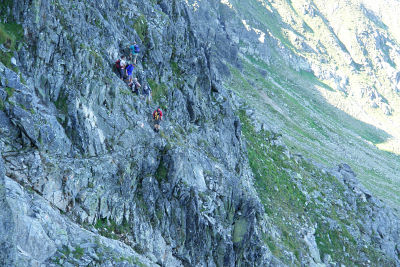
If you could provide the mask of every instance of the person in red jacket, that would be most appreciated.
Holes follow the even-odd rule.
[[[153,119],[155,122],[154,126],[154,130],[155,132],[159,132],[160,127],[160,123],[162,119],[163,114],[161,109],[160,108],[159,106],[153,113]]]

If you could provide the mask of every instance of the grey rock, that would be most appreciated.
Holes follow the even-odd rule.
[[[4,163],[0,160],[0,228],[1,264],[12,266],[54,266],[57,262],[64,266],[139,266],[143,264],[150,266],[278,266],[285,265],[268,248],[264,239],[269,230],[278,240],[279,232],[269,229],[268,218],[254,188],[254,178],[247,159],[246,142],[241,132],[242,127],[235,108],[245,105],[223,86],[223,79],[231,74],[228,66],[239,67],[239,41],[243,39],[250,46],[242,48],[269,61],[272,36],[265,36],[266,42],[249,42],[259,34],[253,30],[240,32],[235,12],[219,1],[203,1],[196,10],[186,1],[144,1],[140,0],[118,1],[43,1],[13,1],[12,15],[24,28],[25,42],[16,53],[17,62],[25,62],[19,68],[27,83],[22,83],[18,74],[0,63],[0,97],[5,104],[0,114],[0,134]],[[355,174],[348,165],[343,164],[331,171],[347,188],[347,198],[341,201],[344,210],[356,209],[360,198],[369,206],[369,217],[380,215],[377,221],[365,220],[366,232],[377,233],[377,243],[386,254],[394,257],[398,251],[398,227],[394,222],[398,221],[391,211],[376,206],[370,193],[357,182]],[[134,39],[142,47],[135,73],[141,83],[151,83],[158,95],[157,102],[148,103],[132,93],[113,71],[112,67],[116,59],[131,43]],[[320,253],[314,234],[315,227],[307,225],[304,239],[308,249],[304,264],[321,264]],[[158,105],[162,107],[164,114],[160,133],[153,132],[151,113]],[[282,148],[282,158],[293,158],[283,141],[276,133],[271,133],[269,144]],[[306,59],[287,55],[286,59],[294,69],[312,70]],[[246,108],[246,115],[252,117],[257,130],[270,131],[271,126],[257,120],[254,109]],[[320,74],[336,81],[343,90],[347,90],[348,78],[327,72]],[[278,247],[288,262],[296,263],[296,257],[292,251]],[[308,200],[319,199],[329,193],[321,191],[308,194]],[[327,224],[335,230],[339,225],[337,221],[327,218]],[[309,6],[306,11],[313,16],[313,7]],[[303,40],[299,40],[304,49],[309,49]],[[12,96],[5,88],[13,88]]]

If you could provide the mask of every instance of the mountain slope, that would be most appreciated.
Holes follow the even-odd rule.
[[[1,6],[0,121],[1,125],[0,198],[1,208],[0,241],[0,264],[8,266],[266,266],[370,265],[396,266],[400,264],[399,220],[395,212],[359,183],[350,165],[357,171],[364,166],[352,158],[358,149],[364,159],[368,154],[385,156],[386,162],[379,170],[388,170],[397,160],[395,155],[383,153],[364,140],[379,143],[388,138],[388,134],[355,119],[327,103],[317,89],[336,90],[310,73],[314,64],[300,54],[283,29],[293,29],[273,4],[261,1],[234,2],[224,1],[91,1],[36,0],[32,1],[7,1]],[[134,40],[142,47],[135,73],[141,84],[147,83],[152,87],[154,99],[150,103],[132,92],[113,70],[115,60],[128,49]],[[158,105],[163,109],[164,119],[159,133],[154,133],[151,113]],[[342,146],[350,154],[346,157],[333,149],[337,143],[329,141],[335,136],[349,143]],[[296,13],[288,1],[283,5]],[[390,192],[395,204],[396,190]]]
[[[396,110],[400,99],[397,93],[396,64],[400,57],[396,31],[398,21],[391,19],[391,8],[374,10],[375,6],[360,2],[332,1],[319,6],[311,1],[276,1],[272,3],[265,1],[230,1],[228,7],[234,15],[228,27],[232,30],[232,40],[238,40],[243,68],[240,72],[233,70],[232,79],[225,83],[243,97],[256,109],[259,120],[279,132],[285,132],[284,138],[287,145],[320,162],[331,165],[344,161],[352,166],[365,186],[394,207],[399,205],[398,179],[399,173],[397,148],[398,132],[398,114]],[[385,6],[395,6],[399,3],[394,1]]]

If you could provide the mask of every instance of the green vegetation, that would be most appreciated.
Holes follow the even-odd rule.
[[[1,18],[7,18],[7,19],[11,17],[11,14],[8,13],[9,9],[10,11],[13,5],[13,0],[2,0],[2,4],[0,6],[0,14]]]
[[[0,23],[0,44],[3,44],[6,48],[10,49],[15,50],[17,46],[17,42],[23,39],[23,31],[22,26],[16,23],[12,22],[8,23]]]
[[[173,61],[170,61],[171,69],[172,67],[172,71],[178,78],[181,74],[181,70],[180,67],[179,67],[177,62]]]
[[[73,254],[74,258],[78,259],[82,258],[82,257],[84,254],[84,249],[79,246],[77,246],[73,252]]]
[[[101,20],[97,18],[96,17],[95,22],[96,27],[101,28]]]
[[[61,125],[66,126],[67,121],[68,109],[68,105],[67,100],[68,102],[68,96],[64,93],[66,92],[61,92],[58,97],[56,101],[54,103],[56,107],[60,112],[60,113],[65,116],[57,117],[57,119]]]
[[[7,93],[7,98],[9,98],[13,96],[15,89],[10,87],[6,87],[5,89]]]
[[[255,185],[266,212],[269,216],[273,216],[275,224],[280,226],[282,242],[286,247],[296,252],[296,254],[303,250],[305,246],[297,236],[295,228],[285,222],[284,219],[304,212],[305,197],[298,187],[293,182],[289,170],[293,169],[301,171],[300,166],[295,165],[291,167],[287,157],[283,156],[282,147],[272,146],[263,140],[272,140],[277,137],[268,132],[263,132],[260,134],[256,134],[244,111],[240,111],[239,116],[242,123],[242,130],[246,140],[248,151],[248,156],[250,165],[255,177]],[[277,257],[283,257],[280,251],[271,246],[271,251],[275,251]],[[270,245],[274,242],[266,242]],[[271,237],[266,237],[267,240]]]
[[[127,221],[124,220],[119,226],[115,221],[111,220],[103,219],[98,219],[94,227],[99,230],[99,233],[105,237],[114,239],[119,240],[121,236],[128,234],[130,231],[130,227]]]
[[[23,31],[22,26],[14,22],[11,22],[7,23],[0,23],[0,44],[4,45],[5,48],[10,50],[8,52],[4,51],[0,51],[0,60],[3,64],[9,68],[13,69],[14,71],[18,71],[17,70],[11,63],[11,59],[13,55],[13,51],[17,50],[17,46],[18,42],[22,41],[23,37]]]
[[[23,77],[21,73],[20,74],[20,80],[22,84],[27,85],[26,81]]]
[[[6,103],[10,104],[11,105],[15,105],[15,103],[9,99],[13,96],[15,89],[7,86],[3,89],[6,91],[7,96],[5,100],[5,103],[4,101],[0,99],[0,110],[4,111],[6,107]],[[19,104],[20,107],[28,111],[22,104]]]
[[[366,187],[391,203],[396,205],[399,201],[397,189],[398,180],[394,176],[393,169],[397,169],[398,156],[373,148],[370,144],[378,144],[385,143],[391,136],[383,131],[356,119],[346,113],[339,110],[332,105],[322,97],[320,91],[333,96],[338,93],[319,80],[310,72],[293,70],[277,59],[273,64],[269,64],[258,58],[251,56],[243,56],[242,61],[243,70],[239,70],[233,66],[230,67],[231,79],[224,84],[232,90],[262,116],[262,121],[280,131],[286,144],[296,152],[313,159],[318,162],[331,166],[336,165],[341,162],[347,162],[357,174]],[[365,162],[372,164],[380,173],[373,173],[369,172],[370,167],[364,168]],[[385,158],[384,162],[378,162],[376,158]]]
[[[168,135],[167,137],[164,132],[160,132],[160,136],[162,133],[162,138],[164,138],[167,140],[168,144],[163,150],[161,153],[160,157],[160,161],[158,167],[156,171],[155,176],[159,183],[167,179],[168,171],[168,169],[165,162],[164,161],[164,155],[166,155],[168,151],[171,147],[171,139]]]
[[[62,250],[60,252],[67,257],[71,254],[71,252],[69,248],[67,247],[69,246],[63,246]]]
[[[160,182],[167,179],[168,170],[165,165],[165,164],[161,158],[160,162],[155,174],[156,179]]]
[[[138,17],[134,23],[133,27],[139,36],[144,45],[146,46],[149,44],[148,29],[148,24],[145,16],[143,15],[142,15]]]
[[[320,81],[314,74],[314,73],[302,70],[300,70],[299,75],[303,78],[308,80],[316,85],[317,85],[332,92],[335,91],[335,90],[328,85]]]
[[[115,258],[113,259],[117,262],[123,262],[125,261],[131,264],[131,265],[135,264],[133,265],[141,267],[145,267],[148,265],[146,265],[140,261],[137,257],[133,257],[133,256],[128,257],[120,256],[122,257]]]
[[[99,53],[92,49],[90,49],[90,53],[92,57],[93,59],[94,57],[95,62],[94,64],[96,68],[103,68],[103,62],[102,58],[99,54]]]
[[[241,242],[243,239],[247,231],[247,221],[243,218],[242,218],[237,221],[236,221],[234,225],[233,238],[233,242],[236,243]]]
[[[286,120],[288,128],[294,133],[296,133],[296,138],[304,142],[309,142],[310,140],[314,142],[319,142],[319,136],[313,132],[308,130],[302,125],[297,123],[291,119],[300,118],[304,121],[305,120],[310,125],[315,125],[316,118],[310,118],[309,113],[293,94],[291,92],[278,88],[275,83],[268,79],[264,79],[258,71],[257,67],[270,71],[270,75],[274,74],[277,70],[270,67],[263,62],[249,56],[249,62],[244,61],[245,71],[243,74],[236,69],[230,68],[234,78],[229,85],[237,91],[254,106],[256,105],[260,105],[259,109],[268,109],[274,115],[274,120],[282,122]],[[272,94],[276,100],[277,98],[277,105],[266,105],[263,103],[263,99],[268,99]],[[284,82],[287,89],[290,82],[286,77],[278,77]],[[290,112],[286,110],[286,106],[291,108]],[[250,84],[250,81],[256,81],[256,84]],[[258,88],[263,88],[262,90],[258,90]]]
[[[159,103],[161,99],[165,97],[167,93],[167,86],[163,83],[158,83],[151,79],[148,79],[149,86],[151,87],[152,91],[153,99],[154,101]]]
[[[290,265],[289,258],[282,253],[283,249],[291,251],[299,263],[302,255],[307,254],[305,241],[299,234],[301,228],[305,225],[316,225],[315,233],[316,241],[322,257],[326,254],[330,255],[334,261],[350,266],[362,262],[362,256],[366,255],[371,261],[388,266],[392,263],[389,259],[384,258],[377,248],[373,247],[369,242],[359,239],[350,233],[351,228],[353,233],[358,231],[362,214],[359,210],[352,213],[346,212],[342,207],[337,205],[332,199],[338,199],[345,200],[344,187],[335,177],[323,172],[307,161],[301,158],[288,157],[282,146],[277,146],[272,143],[278,136],[270,132],[262,131],[257,134],[243,109],[238,113],[242,123],[242,132],[246,140],[249,161],[255,180],[255,187],[266,212],[279,233],[279,238],[274,238],[267,233],[264,237],[264,241],[274,255]],[[235,240],[240,240],[240,226],[234,235]],[[361,251],[360,247],[366,248]],[[330,188],[335,188],[334,192]]]
[[[71,254],[71,250],[68,248],[69,247],[64,245],[62,248],[63,249],[58,250],[58,254],[55,254],[58,256],[55,256],[52,260],[53,262],[59,266],[63,266],[63,264],[62,264],[66,258],[67,259]]]
[[[120,88],[120,93],[127,96],[127,95],[131,95],[132,93],[132,91],[127,89]]]

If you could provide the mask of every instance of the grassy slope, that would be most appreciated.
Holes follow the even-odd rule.
[[[393,205],[400,204],[398,190],[400,183],[395,176],[399,171],[397,164],[399,157],[388,152],[378,150],[373,144],[379,143],[389,137],[385,132],[378,130],[374,127],[357,120],[327,103],[312,89],[320,83],[314,78],[307,77],[287,68],[284,77],[270,68],[268,77],[264,77],[258,72],[257,67],[267,68],[263,63],[247,56],[244,60],[243,74],[232,68],[232,80],[226,85],[231,88],[261,115],[261,119],[278,131],[283,133],[285,142],[294,152],[298,152],[317,161],[330,166],[345,162],[352,166],[361,180],[368,188]]]
[[[304,260],[303,255],[309,255],[308,247],[304,238],[307,234],[304,230],[304,226],[315,227],[315,240],[322,258],[326,255],[331,256],[333,262],[343,263],[347,266],[361,265],[368,259],[376,265],[387,266],[394,264],[390,259],[385,258],[373,244],[363,240],[356,234],[362,226],[362,210],[364,204],[361,200],[357,200],[358,211],[352,208],[344,209],[341,200],[346,200],[344,186],[337,179],[322,171],[300,157],[289,157],[284,153],[284,148],[273,144],[276,137],[273,133],[264,131],[256,133],[249,119],[242,109],[239,113],[242,123],[242,130],[246,140],[250,165],[255,176],[255,185],[266,212],[268,225],[266,227],[268,231],[263,238],[273,254],[289,265],[300,265],[300,260]],[[290,251],[292,256],[282,251]]]
[[[9,0],[5,0],[0,7],[0,45],[4,46],[5,50],[0,50],[0,61],[5,65],[15,71],[17,71],[16,67],[11,65],[11,59],[13,55],[13,51],[18,50],[18,43],[22,41],[23,37],[23,31],[22,26],[18,24],[13,21],[13,17],[7,13],[10,8],[13,2]],[[6,19],[7,22],[1,22]]]
[[[312,74],[304,71],[298,72],[288,67],[286,63],[281,61],[272,50],[273,63],[269,65],[257,58],[246,55],[242,56],[243,67],[242,71],[231,68],[232,76],[231,80],[226,82],[226,86],[233,89],[240,96],[255,110],[262,120],[271,126],[275,130],[283,133],[285,143],[292,148],[292,152],[298,152],[317,161],[332,166],[345,161],[353,168],[364,185],[378,196],[393,206],[399,206],[400,202],[399,156],[391,153],[379,150],[375,145],[382,143],[389,139],[390,135],[366,123],[360,121],[331,105],[323,96],[329,94],[346,99],[346,96],[338,92],[319,80]],[[288,41],[283,32],[277,25],[289,28],[289,26],[283,23],[277,13],[269,13],[261,6],[260,2],[248,1],[242,2],[232,1],[245,16],[251,15],[285,45]],[[267,75],[261,74],[260,69],[267,71]],[[287,45],[288,49],[293,50],[293,46]],[[259,23],[257,27],[263,30]]]

